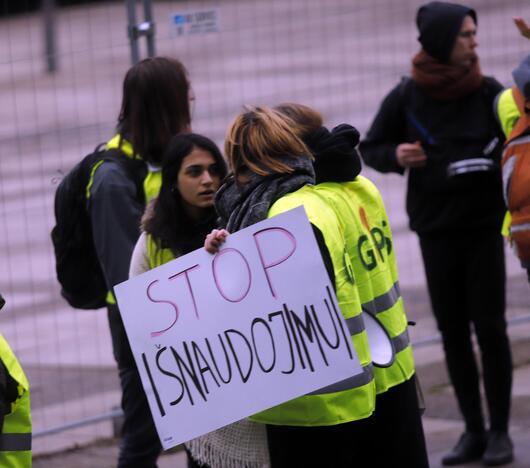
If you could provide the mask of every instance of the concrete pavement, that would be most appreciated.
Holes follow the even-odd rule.
[[[452,389],[448,382],[441,344],[436,340],[430,340],[437,335],[429,308],[425,306],[427,298],[425,290],[408,288],[403,291],[409,316],[417,324],[410,330],[412,341],[418,344],[414,347],[417,370],[425,397],[426,409],[423,420],[431,468],[441,467],[441,458],[455,443],[463,430],[463,424],[459,415]],[[530,468],[530,321],[522,309],[512,304],[529,302],[530,285],[525,283],[526,277],[520,274],[516,281],[508,286],[512,305],[508,310],[508,316],[511,323],[508,328],[514,360],[514,372],[512,412],[510,431],[515,447],[515,461],[507,466],[511,468]],[[37,457],[34,462],[34,468],[46,468],[50,466],[57,468],[104,468],[114,466],[118,451],[117,440],[110,437],[112,424],[108,421],[100,424],[102,434],[110,434],[105,438],[88,442],[86,446],[68,450],[61,450],[54,454]],[[186,468],[186,456],[180,451],[165,453],[160,459],[159,468]],[[480,462],[459,465],[465,468],[482,466]]]

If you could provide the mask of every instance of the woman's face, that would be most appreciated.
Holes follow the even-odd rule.
[[[185,157],[182,163],[177,179],[177,185],[185,208],[190,215],[196,219],[200,217],[202,210],[213,206],[215,194],[219,187],[220,183],[220,173],[219,168],[212,154],[204,149],[195,147],[190,154]]]

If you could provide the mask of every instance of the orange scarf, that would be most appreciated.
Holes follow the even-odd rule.
[[[412,77],[417,84],[427,92],[432,98],[440,100],[449,100],[458,99],[466,96],[479,88],[483,79],[479,63],[478,58],[474,60],[470,66],[459,66],[444,64],[435,59],[422,50],[412,59]]]

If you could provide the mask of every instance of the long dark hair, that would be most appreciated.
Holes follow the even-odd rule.
[[[187,131],[190,124],[189,96],[190,88],[186,69],[182,63],[175,59],[163,57],[146,58],[129,69],[124,77],[122,103],[117,126],[118,132],[132,143],[135,152],[149,162],[160,163],[165,149],[172,135]]]
[[[194,245],[198,235],[203,240],[206,234],[210,232],[216,217],[214,207],[205,210],[204,223],[193,221],[184,210],[182,199],[176,183],[183,160],[196,148],[206,151],[212,155],[217,166],[219,176],[221,180],[227,175],[227,169],[225,161],[217,145],[210,139],[201,135],[191,133],[174,136],[171,140],[163,159],[162,166],[162,182],[159,194],[149,207],[142,221],[142,227],[145,232],[152,235],[161,248],[170,248],[179,253],[185,253],[199,247]]]

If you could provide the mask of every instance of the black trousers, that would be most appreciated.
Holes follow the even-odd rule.
[[[405,467],[424,468],[429,466],[424,435],[418,404],[414,377],[376,397],[376,409],[372,416],[362,420],[331,426],[322,426],[312,427],[267,425],[267,434],[272,468],[323,467],[345,468],[360,467]]]
[[[449,375],[468,431],[477,432],[486,429],[481,404],[479,385],[479,371],[473,350],[471,336],[471,325],[474,330],[480,351],[484,386],[490,421],[490,429],[497,431],[507,431],[508,427],[511,396],[512,372],[511,352],[506,330],[505,311],[505,271],[503,241],[500,233],[493,230],[446,233],[438,235],[420,236],[420,243],[432,307],[442,338]]]
[[[124,421],[122,429],[118,466],[120,468],[156,468],[156,462],[161,450],[161,446],[146,397],[119,311],[117,306],[108,305],[108,317],[112,340],[114,356],[118,366],[122,395],[121,405],[124,413]]]

